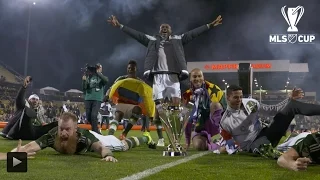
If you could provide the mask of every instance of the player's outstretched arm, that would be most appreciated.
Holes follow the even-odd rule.
[[[28,152],[24,150],[27,150],[22,147],[24,146],[21,146],[22,142],[21,139],[19,139],[17,147],[10,152],[25,152],[29,153],[27,155],[30,157],[36,154],[35,151],[32,151]],[[5,153],[0,153],[0,160],[6,160],[7,158],[7,154]]]
[[[289,150],[279,157],[277,162],[279,166],[287,169],[297,171],[306,170],[308,166],[309,163],[311,163],[311,160],[308,158],[300,158],[298,153],[295,149],[291,148]]]
[[[182,42],[184,45],[188,43],[194,39],[210,29],[219,25],[222,24],[222,18],[220,14],[215,20],[205,25],[203,25],[199,27],[189,31],[183,34],[182,35]]]
[[[290,96],[283,101],[275,105],[271,105],[261,104],[259,110],[260,115],[274,116],[285,106],[289,103],[291,99],[295,100],[300,99],[304,97],[304,93],[302,89],[298,88],[294,88],[291,93]]]
[[[109,148],[103,146],[101,142],[99,141],[92,144],[92,149],[96,152],[100,154],[104,161],[116,162],[119,161],[115,158],[114,158],[113,154]]]
[[[153,37],[144,33],[138,31],[123,25],[119,23],[118,19],[113,15],[111,15],[107,21],[110,24],[115,27],[119,27],[120,29],[131,37],[135,39],[143,45],[147,47],[150,40],[156,40],[155,37]]]
[[[23,146],[22,147],[20,143],[20,145],[18,144],[19,145],[10,152],[19,152],[34,153],[41,150],[41,148],[36,141],[33,141],[29,143]]]
[[[0,160],[6,160],[7,158],[7,154],[5,153],[0,153]]]

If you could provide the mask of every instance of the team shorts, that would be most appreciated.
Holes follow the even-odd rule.
[[[174,74],[156,74],[154,75],[153,86],[153,100],[165,99],[166,98],[170,99],[173,97],[181,98],[181,93],[180,84],[179,80],[178,75]]]

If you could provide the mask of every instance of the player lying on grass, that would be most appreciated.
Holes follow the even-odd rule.
[[[320,164],[320,132],[309,134],[311,133],[300,133],[303,134],[304,138],[302,137],[292,138],[291,142],[292,146],[290,149],[280,156],[277,162],[279,166],[292,170],[297,171],[306,170],[309,164],[312,163]]]
[[[312,133],[308,132],[302,132],[304,133],[296,134],[291,134],[283,143],[278,145],[276,148],[278,151],[283,153],[287,151],[295,145],[296,145],[303,140],[310,134]],[[235,143],[230,143],[233,144],[236,146],[229,145],[229,143],[222,138],[215,144],[219,145],[219,151],[216,151],[218,154],[226,152],[229,154],[233,154],[242,150],[238,147]],[[229,140],[232,141],[233,141],[233,139]]]
[[[228,106],[221,120],[220,124],[223,132],[221,133],[226,141],[227,140],[232,138],[239,144],[241,149],[245,151],[259,154],[265,157],[277,158],[281,155],[278,151],[274,149],[278,144],[280,140],[285,134],[294,116],[298,114],[307,116],[320,115],[320,105],[309,104],[297,101],[295,100],[303,97],[303,92],[299,89],[293,89],[291,96],[282,102],[276,105],[268,105],[260,104],[257,100],[248,98],[243,98],[242,88],[236,85],[230,85],[227,89],[227,96]],[[274,116],[273,120],[269,127],[263,127],[258,118],[259,115]]]
[[[192,101],[194,102],[192,113],[190,115],[190,119],[186,127],[185,132],[187,149],[190,145],[191,138],[192,140],[193,147],[197,150],[201,151],[206,150],[216,150],[219,146],[211,142],[211,137],[216,135],[220,133],[219,123],[221,119],[221,115],[223,111],[223,106],[227,107],[226,106],[226,102],[224,92],[216,85],[204,80],[203,72],[199,69],[192,69],[190,76],[191,87],[183,95],[183,99],[185,105]],[[192,129],[193,123],[195,126],[195,131],[192,133]]]
[[[289,149],[303,140],[308,135],[312,133],[309,132],[302,132],[304,133],[296,134],[291,134],[283,143],[278,145],[277,148],[278,151],[285,152],[289,150]]]
[[[139,146],[142,144],[146,143],[151,149],[156,149],[156,145],[153,141],[151,137],[149,132],[144,132],[142,137],[136,137],[132,136],[132,137],[121,140],[117,138],[113,135],[105,135],[107,136],[102,135],[90,130],[89,132],[95,136],[101,143],[103,146],[108,148],[112,151],[126,151],[132,148]]]
[[[20,148],[20,151],[30,153],[39,151],[48,147],[54,148],[57,152],[64,154],[75,154],[84,153],[88,151],[94,151],[100,154],[102,158],[106,161],[117,162],[117,160],[113,155],[112,151],[108,147],[104,147],[102,143],[95,136],[88,131],[90,130],[82,129],[77,127],[77,118],[73,113],[64,112],[61,116],[58,122],[58,127],[54,128],[40,138],[25,145]],[[149,135],[139,139],[137,138],[128,139],[128,147],[132,148],[138,144],[138,143],[142,144],[145,142],[149,142],[149,144],[153,144],[154,148],[155,144]],[[13,152],[17,151],[14,148]]]
[[[0,160],[7,160],[7,153],[0,153]],[[18,145],[16,149],[16,152],[21,152],[21,146],[22,142],[20,139],[18,142]],[[33,153],[28,153],[29,158],[30,157],[36,154],[34,153],[36,152],[31,152]]]

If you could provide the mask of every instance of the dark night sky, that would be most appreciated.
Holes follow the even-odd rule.
[[[288,59],[294,62],[308,62],[310,70],[307,86],[311,89],[318,89],[320,61],[318,57],[320,48],[319,41],[320,37],[319,4],[318,0],[216,0],[142,0],[136,1],[120,0],[35,0],[36,5],[31,5],[31,19],[28,74],[34,77],[34,86],[38,88],[46,86],[51,86],[64,91],[71,88],[80,89],[81,75],[80,69],[87,63],[93,64],[100,62],[104,67],[104,72],[112,81],[118,76],[126,73],[126,64],[129,59],[136,59],[139,64],[140,73],[142,73],[144,57],[146,49],[137,42],[131,39],[118,29],[108,25],[105,21],[111,14],[116,15],[121,23],[137,30],[151,34],[157,33],[159,25],[164,22],[171,24],[174,32],[179,34],[214,20],[220,13],[223,17],[223,24],[198,38],[185,47],[187,61],[259,60]],[[28,0],[0,0],[0,60],[13,68],[23,75],[28,16]],[[280,8],[285,5],[292,7],[303,5],[306,11],[298,24],[299,33],[309,34],[316,33],[317,43],[310,45],[293,44],[275,45],[269,44],[268,39],[270,33],[285,33],[288,26],[281,14]]]

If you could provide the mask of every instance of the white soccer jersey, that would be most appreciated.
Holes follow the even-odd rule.
[[[93,131],[89,130],[91,134],[92,134],[101,142],[103,146],[108,148],[112,151],[125,151],[126,149],[124,143],[117,138],[113,135],[105,135],[107,136],[101,135]]]
[[[280,103],[276,105],[267,105],[261,104],[257,100],[249,98],[242,98],[242,105],[239,110],[235,110],[228,106],[226,110],[221,119],[220,125],[222,129],[226,131],[232,136],[234,140],[240,144],[241,149],[247,150],[251,144],[256,138],[260,132],[262,128],[262,124],[259,120],[259,115],[270,116],[274,116],[280,110],[288,103],[288,99],[287,99]]]
[[[288,140],[281,144],[277,146],[277,150],[284,152],[285,152],[293,146],[297,144],[303,140],[307,135],[312,134],[308,132],[303,132],[296,136],[288,139]]]

